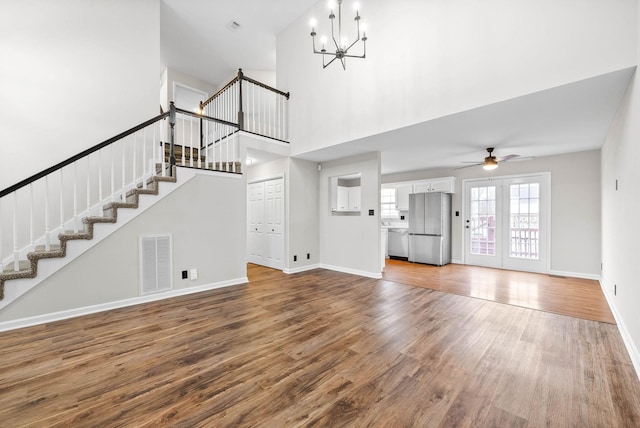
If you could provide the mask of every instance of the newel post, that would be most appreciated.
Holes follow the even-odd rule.
[[[238,119],[238,126],[239,130],[244,130],[244,122],[243,103],[242,84],[244,76],[241,67],[238,72],[239,94],[239,104]]]
[[[172,100],[170,103],[170,112],[169,116],[170,132],[170,140],[169,161],[170,165],[171,175],[173,175],[173,171],[176,164],[175,151],[175,135],[176,113],[175,103]]]
[[[200,127],[199,125],[200,131],[199,129],[200,143],[200,149],[201,151],[204,146],[203,123],[203,119],[200,116],[199,123]],[[199,113],[201,116],[204,115],[204,108],[202,100],[199,104]]]

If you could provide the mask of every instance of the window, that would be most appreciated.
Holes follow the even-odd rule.
[[[386,217],[399,218],[399,211],[395,208],[397,208],[396,201],[396,188],[381,188],[381,217]]]

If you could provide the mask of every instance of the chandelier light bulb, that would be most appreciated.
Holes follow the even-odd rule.
[[[309,22],[309,25],[313,28],[315,28],[317,24],[317,20],[315,18],[311,18]]]
[[[336,8],[336,4],[335,0],[329,0],[328,3],[328,7],[330,11],[332,11]]]
[[[326,36],[322,36],[321,38],[321,42],[323,46],[324,48],[324,46],[327,42],[327,40],[328,40]]]
[[[360,3],[358,2],[354,2],[353,7],[353,8],[356,12],[356,14],[357,14],[360,8]]]

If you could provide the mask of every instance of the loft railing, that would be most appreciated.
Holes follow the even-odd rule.
[[[237,124],[239,130],[286,142],[288,141],[288,101],[291,95],[248,77],[239,69],[237,76],[210,98],[200,104],[200,110],[204,115],[217,118]]]
[[[110,202],[126,201],[128,191],[137,188],[146,189],[152,176],[171,176],[175,165],[235,173],[241,172],[238,145],[236,136],[237,124],[179,109],[171,103],[170,110],[1,191],[0,196],[0,272],[20,271],[20,260],[25,260],[27,253],[34,251],[37,245],[48,251],[59,233],[67,231],[79,232],[82,218],[89,216],[103,216],[103,206]],[[198,126],[204,127],[209,145],[202,149],[194,130]]]

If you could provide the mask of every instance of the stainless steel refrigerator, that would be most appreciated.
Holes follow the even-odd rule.
[[[410,262],[426,263],[441,266],[451,262],[451,194],[438,192],[420,193],[409,195],[409,251],[408,258]]]

